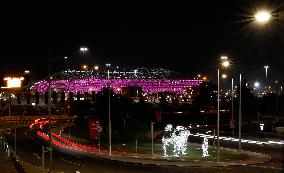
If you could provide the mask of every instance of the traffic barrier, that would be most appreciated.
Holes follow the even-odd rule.
[[[7,154],[13,164],[14,165],[17,172],[18,173],[26,173],[22,166],[19,162],[17,158],[17,157],[12,149],[9,145],[7,141],[6,141],[4,137],[0,137],[0,145],[1,149],[3,149],[6,153],[7,151]]]

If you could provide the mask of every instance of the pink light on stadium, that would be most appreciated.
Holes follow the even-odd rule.
[[[111,79],[110,81],[106,79],[90,78],[83,79],[61,80],[54,80],[50,83],[52,88],[61,89],[64,91],[73,92],[79,92],[81,93],[94,91],[99,92],[104,88],[110,85],[114,90],[114,92],[119,93],[119,88],[135,86],[136,87],[141,87],[144,93],[150,94],[160,92],[174,92],[178,94],[182,93],[185,89],[193,87],[198,87],[202,82],[202,80],[198,80],[176,79]],[[43,81],[34,84],[31,89],[38,91],[42,94],[48,89],[48,81]]]

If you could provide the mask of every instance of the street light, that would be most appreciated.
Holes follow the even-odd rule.
[[[51,78],[52,80],[51,71],[51,62],[54,61],[63,59],[61,58],[49,58],[49,64],[48,62],[49,67],[48,72],[49,73],[48,76],[48,81],[49,85],[48,88],[49,92],[48,99],[48,104],[49,120],[49,141],[50,145],[48,151],[49,149],[50,157],[50,172],[53,172],[52,150],[52,136],[51,119],[51,105],[52,107],[51,98]],[[67,57],[64,57],[64,59],[67,59]]]
[[[83,65],[85,65],[85,54],[88,50],[88,48],[86,47],[80,47],[80,52],[82,52],[83,56]]]
[[[259,82],[255,82],[254,85],[255,88],[258,88],[260,86]]]
[[[218,84],[217,95],[217,162],[221,161],[220,160],[219,154],[220,144],[219,137],[220,121],[220,70],[218,67],[217,73],[218,77],[217,86]],[[225,68],[229,67],[230,63],[229,64],[228,57],[226,56],[222,56],[220,57],[221,61],[221,67]]]
[[[267,80],[268,69],[270,67],[267,65],[264,66],[266,77]]]
[[[222,56],[219,58],[223,61],[228,59],[228,57],[226,56]]]
[[[111,129],[112,131],[111,127],[111,123],[110,110],[110,97],[111,99],[110,95],[111,95],[110,89],[111,85],[110,84],[109,69],[111,65],[112,64],[106,64],[107,70],[108,68],[107,73],[108,76],[107,77],[109,85],[108,92],[109,92],[108,95],[108,115],[109,131],[109,155],[113,154],[112,153],[111,146]]]
[[[268,71],[269,66],[267,65],[264,66],[265,71],[266,83],[266,87],[268,85],[267,81]]]
[[[98,71],[99,70],[99,66],[97,65],[95,65],[94,68],[94,70]]]
[[[226,79],[228,77],[227,74],[222,74],[222,79]]]
[[[241,104],[242,96],[241,98],[242,92],[241,93],[242,89],[242,76],[240,72],[239,81],[239,86],[240,84],[239,88],[240,86],[239,93],[239,151],[241,151],[241,136],[242,120],[242,111]]]
[[[264,24],[268,23],[270,20],[272,15],[271,14],[271,13],[266,10],[259,10],[261,11],[257,11],[254,16],[255,21],[258,23],[263,25]]]
[[[82,67],[85,71],[88,67],[88,66],[84,64],[83,66],[82,64]]]
[[[226,60],[222,62],[222,66],[226,68],[230,66],[230,62],[227,60]]]
[[[235,128],[234,121],[234,98],[233,100],[234,96],[234,80],[232,77],[231,82],[231,120],[232,134],[233,138],[234,136],[234,129]]]

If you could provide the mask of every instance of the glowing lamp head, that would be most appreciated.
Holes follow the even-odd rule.
[[[82,67],[85,71],[88,67],[87,65],[83,65]]]
[[[267,11],[263,10],[262,11],[258,11],[255,15],[254,17],[256,21],[257,22],[261,24],[265,24],[268,23],[271,17],[271,13]]]
[[[230,62],[227,60],[222,62],[222,67],[226,68],[230,66]]]
[[[88,51],[88,48],[86,47],[80,47],[80,51],[84,53],[84,52]]]
[[[266,65],[265,64],[264,69],[268,69],[269,67],[270,66]]]
[[[94,69],[97,70],[99,69],[99,66],[95,65],[97,66],[94,66]]]
[[[255,82],[254,84],[255,88],[258,88],[260,86],[259,82]]]
[[[226,74],[222,74],[222,78],[225,79],[228,77]]]
[[[226,56],[221,56],[220,59],[223,60],[227,60],[229,58]]]

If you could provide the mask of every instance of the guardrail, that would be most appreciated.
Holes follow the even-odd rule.
[[[1,149],[3,149],[7,154],[8,158],[10,158],[10,159],[14,165],[17,172],[20,173],[26,173],[21,164],[20,164],[14,151],[9,145],[7,141],[6,141],[4,137],[0,137],[0,145]]]
[[[21,123],[31,122],[38,118],[44,118],[49,117],[49,115],[35,116],[25,116],[17,115],[15,116],[4,116],[0,117],[0,122],[6,123],[15,122],[23,122]],[[50,116],[62,119],[66,119],[73,118],[66,115],[52,115]]]

